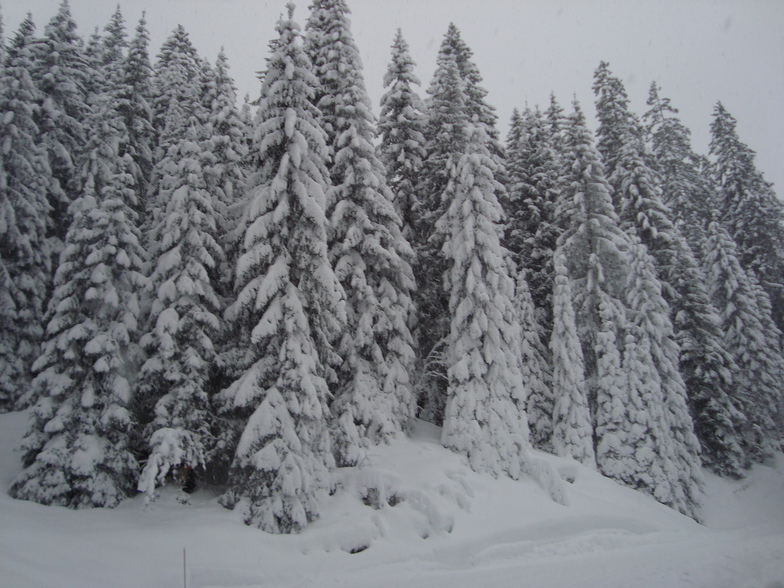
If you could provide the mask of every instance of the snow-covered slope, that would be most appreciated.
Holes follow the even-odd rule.
[[[573,461],[536,453],[564,479],[565,505],[555,503],[536,481],[498,480],[472,472],[459,457],[439,446],[439,430],[420,422],[412,438],[374,449],[365,464],[338,472],[338,490],[324,507],[322,518],[298,536],[273,536],[243,525],[238,514],[218,506],[216,493],[204,489],[189,497],[176,490],[166,489],[157,501],[146,506],[143,498],[128,500],[113,510],[76,511],[21,502],[0,494],[0,585],[6,587],[135,587],[184,586],[182,550],[186,550],[187,587],[419,587],[627,587],[784,588],[784,455],[774,467],[757,467],[745,481],[731,482],[708,475],[703,527],[639,493],[619,486]],[[21,467],[14,449],[25,428],[25,414],[0,415],[0,482],[6,489]]]

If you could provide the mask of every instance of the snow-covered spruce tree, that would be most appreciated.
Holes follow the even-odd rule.
[[[106,72],[107,81],[111,86],[119,83],[108,78],[115,76],[121,71],[121,65],[125,58],[124,54],[128,44],[124,18],[122,14],[120,6],[118,5],[104,29],[104,35],[101,42],[101,52],[103,65],[109,66],[110,69],[115,71]]]
[[[153,125],[157,135],[157,147],[154,157],[156,163],[166,155],[169,145],[161,136],[169,123],[167,115],[173,102],[178,102],[187,116],[203,119],[201,96],[201,60],[191,42],[188,34],[182,26],[177,26],[163,44],[157,57],[154,69],[153,88]]]
[[[420,409],[420,418],[438,424],[442,422],[447,383],[444,360],[444,346],[449,329],[448,294],[444,287],[444,276],[447,269],[445,260],[440,253],[444,244],[444,234],[435,230],[435,223],[446,213],[449,203],[443,196],[449,181],[450,170],[454,168],[465,149],[465,126],[467,122],[463,89],[454,55],[450,53],[438,56],[438,65],[430,86],[426,130],[426,155],[417,189],[421,197],[414,210],[416,219],[411,240],[417,255],[415,274],[417,285],[415,300],[419,323],[415,330],[418,346],[417,387]]]
[[[219,233],[214,205],[214,197],[208,188],[204,168],[215,161],[209,151],[213,144],[198,140],[200,130],[197,123],[182,130],[184,137],[170,147],[160,167],[167,172],[160,177],[156,199],[163,206],[160,221],[153,226],[148,237],[151,266],[150,285],[152,304],[149,318],[150,328],[141,341],[149,356],[141,371],[140,392],[155,403],[152,420],[146,427],[144,437],[149,449],[148,460],[139,480],[139,489],[152,496],[156,486],[164,484],[168,475],[179,472],[185,474],[205,467],[214,444],[213,416],[207,391],[216,356],[215,343],[220,331],[220,304],[216,291],[219,270],[224,260],[224,253],[218,242]]]
[[[683,298],[693,301],[692,312],[673,315],[681,349],[681,368],[686,384],[696,432],[701,443],[703,462],[716,472],[725,475],[737,475],[738,465],[744,461],[738,439],[745,420],[734,397],[733,376],[739,369],[724,346],[724,337],[718,312],[710,299],[706,306],[702,292],[710,287],[699,262],[696,270],[691,267],[694,255],[680,255],[681,270],[685,275],[684,285],[689,289]],[[649,93],[648,103],[651,108],[645,116],[661,184],[663,197],[674,215],[676,226],[687,239],[691,249],[698,255],[703,251],[715,196],[713,186],[700,174],[701,160],[691,149],[689,132],[675,116],[677,112],[666,98],[660,98],[657,85],[653,84]],[[694,286],[695,280],[690,278],[696,271],[700,285]],[[674,300],[673,309],[679,303]]]
[[[756,168],[754,161],[755,153],[745,144],[739,140],[736,129],[737,121],[719,101],[714,110],[714,119],[711,124],[710,154],[714,161],[713,169],[718,190],[717,202],[721,221],[737,244],[739,259],[744,268],[754,272],[771,299],[773,319],[780,330],[784,330],[784,203],[778,198],[771,185]]]
[[[379,158],[385,167],[387,182],[393,194],[395,208],[403,224],[403,234],[407,239],[411,239],[414,231],[416,206],[419,199],[417,187],[423,162],[426,155],[424,147],[424,128],[425,122],[424,105],[413,86],[420,85],[420,80],[413,74],[414,63],[410,57],[408,45],[398,28],[392,47],[392,58],[384,78],[384,87],[388,89],[382,97],[378,130],[381,140],[377,150]]]
[[[593,430],[588,402],[588,388],[584,374],[583,354],[575,320],[571,287],[565,256],[558,250],[554,263],[556,273],[553,300],[553,327],[550,345],[552,368],[552,390],[551,437],[549,441],[556,455],[569,456],[590,466],[595,466],[595,457],[593,445]],[[539,433],[534,426],[531,433]]]
[[[515,108],[512,117],[507,142],[507,181],[509,182],[507,208],[508,213],[502,242],[507,248],[519,267],[515,271],[517,275],[515,305],[519,314],[521,330],[521,343],[523,379],[528,389],[526,408],[528,417],[531,443],[536,448],[552,451],[552,432],[553,398],[549,384],[551,375],[548,351],[541,341],[549,341],[553,319],[548,320],[549,329],[545,330],[539,321],[541,309],[536,307],[528,284],[529,274],[524,258],[519,252],[530,247],[520,227],[525,227],[523,207],[516,197],[520,195],[520,191],[516,189],[527,176],[526,159],[523,155],[523,146],[527,144],[529,133],[530,111],[526,111],[526,121]],[[548,303],[552,305],[552,282],[548,296]],[[552,308],[546,311],[548,316],[552,318]]]
[[[125,152],[131,155],[134,162],[136,186],[139,197],[137,201],[137,210],[140,214],[140,226],[144,224],[147,205],[148,188],[152,171],[155,134],[152,124],[152,99],[153,93],[152,84],[153,72],[149,56],[149,37],[144,12],[136,28],[134,36],[129,43],[127,55],[123,64],[118,109],[124,119],[128,134],[128,140],[125,146]]]
[[[237,268],[237,299],[227,312],[227,318],[235,324],[245,325],[242,363],[246,371],[221,395],[225,409],[237,411],[247,419],[232,466],[231,487],[222,501],[229,507],[242,504],[245,522],[275,533],[296,532],[319,516],[319,499],[329,486],[329,469],[334,466],[328,431],[328,381],[334,378],[335,352],[331,345],[346,323],[342,288],[328,260],[325,210],[327,185],[325,134],[318,122],[318,111],[312,103],[317,82],[300,42],[299,26],[290,19],[294,7],[289,4],[289,18],[278,22],[278,37],[268,58],[256,128],[255,158],[261,167],[251,178],[247,230]]]
[[[620,229],[610,194],[611,189],[605,178],[601,157],[595,148],[582,111],[575,100],[573,114],[569,117],[565,130],[565,165],[569,172],[568,185],[559,198],[556,211],[558,223],[564,230],[557,240],[558,250],[565,257],[573,294],[578,330],[582,344],[590,402],[595,406],[603,406],[606,401],[602,396],[612,393],[620,384],[611,383],[605,370],[609,364],[602,359],[605,353],[615,358],[623,341],[618,341],[619,330],[612,338],[606,337],[601,346],[595,336],[607,325],[612,324],[614,329],[622,329],[624,322],[623,312],[628,264],[629,236]],[[600,314],[600,305],[605,307]]]
[[[703,275],[689,245],[671,219],[672,214],[663,201],[659,177],[649,163],[650,157],[641,138],[644,131],[639,121],[628,109],[628,102],[622,82],[610,74],[606,63],[602,63],[595,75],[594,91],[597,95],[597,111],[600,122],[597,132],[600,147],[618,151],[603,153],[603,158],[614,162],[614,170],[608,179],[613,187],[623,229],[640,239],[654,260],[657,277],[662,283],[662,294],[668,306],[680,352],[678,365],[686,384],[690,407],[705,455],[706,464],[719,473],[739,476],[742,453],[734,438],[739,416],[728,396],[732,361],[721,345],[721,333],[718,316],[710,301]]]
[[[628,330],[635,339],[635,356],[627,352],[637,366],[627,368],[626,372],[633,395],[635,385],[639,384],[643,389],[654,386],[660,389],[650,390],[651,396],[643,399],[652,437],[670,488],[669,496],[660,483],[648,489],[659,501],[693,518],[698,518],[704,482],[700,468],[700,450],[688,409],[685,385],[678,369],[679,349],[675,340],[669,308],[662,294],[662,288],[657,276],[654,261],[637,237],[633,237],[627,287],[627,316]],[[661,407],[661,417],[656,407],[658,403]],[[634,414],[629,420],[634,421]]]
[[[514,282],[508,274],[505,251],[500,244],[502,211],[496,195],[504,188],[494,179],[495,165],[486,146],[486,138],[483,128],[469,124],[466,129],[467,144],[465,153],[453,168],[445,197],[450,206],[435,228],[445,236],[442,253],[449,265],[444,284],[449,291],[450,330],[447,340],[446,360],[448,388],[442,435],[443,445],[466,456],[471,467],[476,471],[518,478],[528,458],[529,444],[525,407],[526,393],[520,368],[519,325],[513,303]]]
[[[552,451],[552,420],[554,399],[550,385],[552,377],[548,354],[544,344],[540,326],[536,319],[534,305],[524,271],[518,271],[517,275],[514,305],[518,314],[520,329],[521,373],[527,390],[526,410],[528,419],[530,441],[534,447],[547,451]]]
[[[154,65],[153,94],[153,103],[154,125],[157,131],[164,127],[166,123],[163,119],[179,83],[197,78],[200,67],[198,54],[191,42],[187,31],[181,26],[177,26],[164,42],[158,54]],[[172,76],[169,70],[175,70],[179,77]]]
[[[658,87],[654,82],[650,89],[647,103],[650,108],[643,116],[661,186],[663,200],[673,215],[674,223],[686,238],[693,251],[698,254],[701,250],[706,234],[707,226],[711,220],[715,204],[715,189],[701,174],[702,159],[692,150],[689,131],[676,116],[678,110],[672,107],[668,98],[660,97]]]
[[[462,39],[458,28],[451,22],[439,48],[439,56],[453,55],[463,86],[466,114],[469,121],[481,127],[485,134],[486,145],[498,168],[497,173],[503,176],[504,170],[502,165],[504,152],[496,126],[497,118],[494,107],[487,103],[486,98],[488,92],[482,85],[482,78],[477,66],[473,61],[473,52]],[[499,181],[506,179],[499,176]]]
[[[564,142],[565,140],[564,131],[566,119],[563,113],[563,109],[558,102],[554,94],[555,93],[551,93],[550,98],[550,103],[544,114],[548,127],[551,147],[559,157],[562,157],[564,150]]]
[[[330,258],[346,295],[347,324],[338,349],[343,361],[338,371],[338,381],[331,407],[333,446],[338,465],[354,465],[361,459],[363,446],[385,440],[407,428],[415,413],[415,402],[409,375],[414,359],[413,342],[408,325],[412,312],[411,292],[414,288],[413,272],[409,263],[414,254],[401,232],[401,223],[392,203],[394,197],[387,186],[383,167],[374,151],[375,122],[365,89],[359,52],[352,38],[346,5],[343,0],[322,0],[313,6],[307,32],[318,40],[311,45],[321,47],[313,60],[321,66],[316,71],[324,94],[319,103],[329,115],[333,143],[329,146],[333,156],[330,174],[333,187],[328,193],[329,238]]]
[[[244,190],[247,172],[246,168],[248,149],[246,137],[249,133],[236,104],[236,90],[229,72],[228,60],[222,49],[216,60],[213,80],[214,88],[208,110],[205,149],[211,153],[213,159],[205,169],[207,187],[212,196],[217,215],[219,241],[227,255],[229,267],[233,267],[237,256],[241,234],[236,231],[242,226],[241,221],[245,206]],[[231,271],[227,268],[220,270],[221,290],[227,294],[232,288]]]
[[[761,462],[769,459],[777,446],[778,433],[775,419],[781,399],[779,362],[774,360],[767,348],[776,344],[765,337],[764,320],[752,282],[753,278],[742,267],[739,261],[736,246],[726,229],[716,221],[710,224],[703,254],[706,272],[713,300],[720,313],[724,338],[724,345],[738,366],[733,382],[734,390],[733,397],[746,418],[742,431],[742,444],[749,462]]]
[[[594,72],[593,90],[596,97],[597,118],[599,125],[597,132],[597,149],[602,156],[606,175],[609,181],[613,177],[621,155],[623,146],[630,140],[625,136],[631,132],[637,140],[643,140],[640,134],[640,128],[635,115],[631,113],[628,106],[629,100],[625,89],[620,79],[612,75],[607,62],[602,61],[599,66]],[[620,209],[619,200],[620,194],[614,194],[614,204]]]
[[[63,240],[70,221],[67,211],[70,205],[82,192],[80,172],[86,152],[87,138],[94,131],[86,126],[89,109],[87,102],[87,89],[91,75],[83,49],[83,42],[76,32],[77,26],[71,15],[68,0],[63,0],[57,13],[47,25],[43,38],[37,39],[31,48],[33,68],[30,73],[40,92],[41,102],[36,109],[36,120],[39,130],[37,141],[47,152],[54,181],[50,183],[48,196],[52,209],[51,222],[48,227],[50,234],[59,240]],[[55,248],[55,255],[60,249]]]
[[[545,119],[538,109],[527,109],[519,120],[517,131],[513,120],[507,147],[507,174],[509,183],[506,209],[505,242],[520,267],[525,269],[536,309],[536,317],[545,340],[549,340],[552,322],[552,294],[554,286],[553,258],[559,231],[555,223],[555,205],[561,186],[561,168],[560,155],[553,149],[550,130]]]
[[[528,221],[522,200],[521,182],[528,177],[527,160],[524,156],[524,148],[528,143],[528,137],[532,121],[531,110],[527,107],[523,114],[515,107],[512,113],[506,141],[506,160],[508,205],[505,210],[507,219],[501,244],[514,255],[519,253],[528,247],[526,240],[529,232]]]
[[[661,286],[647,252],[634,244],[633,239],[620,228],[598,151],[594,147],[580,111],[577,107],[566,129],[567,158],[571,171],[571,187],[559,203],[559,215],[566,230],[559,238],[559,246],[565,249],[575,292],[578,328],[582,339],[587,379],[592,389],[598,466],[601,471],[629,484],[628,467],[618,463],[618,428],[632,435],[639,434],[633,418],[620,418],[611,411],[634,396],[635,379],[645,386],[659,380],[663,405],[660,413],[652,415],[648,434],[652,440],[641,443],[648,447],[656,447],[663,457],[659,460],[664,473],[658,484],[655,478],[646,489],[661,501],[691,516],[696,516],[700,495],[699,450],[686,406],[682,382],[677,367],[678,347],[673,338],[668,306],[661,296]],[[642,452],[632,458],[646,463],[651,457]],[[624,349],[626,342],[635,343],[638,349]],[[646,372],[638,376],[633,370],[634,365]],[[617,366],[619,356],[624,358],[620,371]]]
[[[44,332],[43,317],[51,280],[51,255],[46,233],[50,210],[46,195],[51,176],[46,152],[36,142],[38,129],[34,121],[34,109],[39,100],[36,88],[30,76],[31,62],[32,20],[27,20],[21,27],[3,64],[0,76],[0,210],[0,411],[12,410],[17,407],[22,396],[29,390],[32,364],[40,353],[40,345]]]
[[[161,222],[161,217],[167,205],[158,198],[160,181],[169,173],[164,162],[170,149],[184,140],[185,130],[195,124],[202,126],[206,118],[206,111],[201,101],[203,88],[202,83],[201,61],[186,32],[182,26],[177,26],[162,46],[155,65],[153,84],[153,125],[156,135],[153,157],[154,166],[152,170],[148,187],[145,226],[147,230]],[[199,140],[203,138],[201,128],[198,136]]]
[[[22,444],[25,469],[15,480],[10,491],[13,497],[75,508],[117,505],[135,486],[137,464],[128,447],[132,418],[129,412],[136,368],[132,362],[139,310],[138,292],[145,286],[141,272],[143,254],[132,208],[135,197],[130,158],[118,158],[117,146],[122,140],[123,126],[107,93],[93,97],[89,127],[96,130],[89,141],[82,179],[83,193],[70,207],[71,222],[55,279],[55,288],[49,306],[47,332],[42,354],[33,367],[38,372],[32,386],[37,402],[32,411],[32,424]]]
[[[597,465],[602,473],[634,488],[644,488],[656,496],[656,487],[663,498],[669,498],[671,481],[666,472],[642,484],[634,477],[655,461],[646,451],[625,453],[628,446],[655,448],[666,439],[667,428],[662,407],[647,431],[639,431],[639,425],[622,410],[629,410],[635,394],[630,392],[635,376],[631,371],[634,348],[624,349],[627,332],[625,315],[631,244],[630,238],[621,228],[610,197],[611,189],[604,175],[604,169],[579,105],[575,104],[575,111],[569,118],[565,129],[566,163],[570,172],[570,184],[559,200],[557,212],[560,224],[565,230],[558,240],[558,250],[565,258],[573,292],[578,332],[581,339],[590,404],[594,412],[593,418]],[[645,382],[658,375],[649,361],[643,364],[651,375]],[[661,431],[661,438],[653,437],[653,431]],[[645,397],[637,404],[645,408]]]

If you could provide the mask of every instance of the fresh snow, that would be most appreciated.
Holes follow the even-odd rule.
[[[239,511],[228,511],[218,504],[219,489],[203,489],[190,496],[166,487],[158,500],[146,505],[142,494],[114,509],[74,510],[14,500],[0,493],[0,583],[4,587],[183,587],[183,554],[186,550],[187,587],[431,587],[627,587],[782,588],[784,584],[784,455],[778,454],[775,466],[756,466],[745,480],[729,481],[707,473],[702,526],[638,492],[620,486],[572,460],[534,451],[536,457],[550,464],[565,481],[567,507],[556,503],[530,478],[514,481],[473,473],[463,458],[439,446],[440,429],[419,421],[411,436],[370,450],[364,463],[336,471],[337,490],[323,505],[321,518],[298,535],[271,535],[243,524]],[[26,427],[27,413],[0,414],[0,481],[6,489],[22,468],[16,448]]]

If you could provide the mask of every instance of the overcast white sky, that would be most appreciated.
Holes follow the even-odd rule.
[[[592,75],[600,60],[609,61],[612,71],[624,81],[634,110],[642,115],[650,82],[656,80],[681,112],[681,118],[692,131],[696,150],[707,153],[711,112],[719,99],[738,120],[740,138],[758,152],[757,165],[784,196],[784,0],[347,0],[352,12],[352,30],[364,60],[366,84],[377,113],[394,30],[399,26],[410,45],[424,93],[434,70],[437,50],[449,22],[454,22],[471,48],[489,94],[489,102],[497,108],[503,135],[514,106],[547,105],[552,90],[566,109],[575,93],[587,114],[593,115]],[[262,68],[276,20],[284,10],[285,0],[120,0],[130,34],[146,9],[153,59],[164,39],[178,23],[184,26],[201,55],[212,61],[224,45],[240,94],[257,95],[259,84],[254,73]],[[11,38],[27,11],[31,11],[40,33],[57,10],[61,0],[1,0],[6,35]],[[104,26],[117,4],[116,0],[71,0],[71,9],[83,37]],[[294,18],[304,26],[310,0],[300,0]]]

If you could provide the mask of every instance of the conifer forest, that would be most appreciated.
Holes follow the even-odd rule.
[[[784,203],[755,163],[755,153],[738,134],[736,120],[720,101],[712,111],[709,152],[697,153],[667,89],[651,83],[645,112],[632,111],[625,86],[607,61],[595,64],[592,105],[562,96],[515,110],[505,137],[469,45],[454,24],[438,40],[436,69],[423,85],[402,30],[391,41],[381,104],[370,103],[347,0],[311,0],[310,6],[281,5],[278,23],[269,23],[267,60],[258,64],[261,95],[239,101],[227,55],[206,61],[180,25],[160,47],[151,47],[146,19],[127,24],[119,6],[103,29],[82,37],[66,0],[42,27],[29,16],[16,31],[5,31],[0,57],[0,410],[30,415],[19,449],[20,470],[6,490],[14,499],[77,509],[117,506],[137,496],[152,504],[166,488],[209,489],[246,524],[272,534],[299,534],[320,518],[325,500],[336,491],[335,473],[361,467],[378,448],[410,435],[418,422],[439,428],[440,444],[488,479],[534,480],[556,504],[564,501],[562,477],[540,455],[569,459],[701,523],[706,475],[742,481],[756,465],[774,463],[784,441]]]

